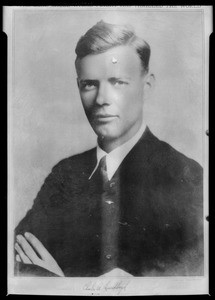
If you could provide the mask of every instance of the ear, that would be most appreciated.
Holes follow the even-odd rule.
[[[144,83],[143,82],[144,86],[144,99],[147,99],[151,94],[154,89],[155,83],[155,77],[153,73],[149,73],[145,75],[143,79]]]

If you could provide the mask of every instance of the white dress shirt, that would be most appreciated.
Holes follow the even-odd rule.
[[[123,144],[113,150],[109,153],[107,153],[103,150],[97,144],[97,163],[94,169],[89,178],[90,179],[96,170],[99,164],[101,158],[105,156],[106,154],[106,158],[107,174],[108,178],[110,181],[116,171],[123,160],[134,146],[139,140],[143,134],[146,128],[145,122],[144,124],[143,122],[140,128],[136,134],[129,140]]]

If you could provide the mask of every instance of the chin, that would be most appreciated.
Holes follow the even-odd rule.
[[[94,130],[99,139],[102,140],[110,141],[118,139],[119,137],[116,132],[117,131],[112,132],[108,131],[108,132],[105,130]]]
[[[96,133],[99,139],[99,140],[103,140],[110,141],[114,140],[118,138],[116,135],[110,134],[100,133]]]
[[[99,138],[100,139],[105,139],[110,140],[108,139],[113,139],[117,138],[118,134],[117,136],[117,130],[116,126],[112,126],[108,125],[110,126],[95,126],[93,129],[96,134]]]

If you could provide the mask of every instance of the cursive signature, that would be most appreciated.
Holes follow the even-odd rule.
[[[103,292],[114,291],[118,296],[122,291],[126,291],[126,287],[127,287],[130,281],[128,280],[110,280],[106,281],[91,281],[86,283],[83,287],[83,289],[88,291],[95,292]]]

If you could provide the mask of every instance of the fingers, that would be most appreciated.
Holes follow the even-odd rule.
[[[25,236],[28,241],[34,248],[40,256],[41,256],[42,260],[46,260],[52,258],[52,256],[50,254],[39,240],[32,234],[28,232],[27,233],[26,231]]]
[[[18,252],[18,256],[16,256],[17,261],[21,260],[25,263],[32,263],[36,265],[40,266],[60,276],[64,276],[63,272],[55,260],[52,256],[46,249],[40,241],[32,234],[28,232],[26,232],[24,238],[22,235],[18,235],[17,238],[18,243],[16,243],[15,248]]]
[[[18,254],[20,261],[21,261],[26,264],[32,264],[32,263],[28,257],[27,257],[21,248],[18,244],[17,242],[15,245],[15,248]],[[17,257],[16,255],[16,259],[19,261],[17,258]]]
[[[37,264],[46,269],[58,275],[63,277],[64,275],[63,271],[61,269],[58,265],[54,258],[52,256],[40,241],[32,234],[26,231],[25,236],[28,241],[33,247],[41,257],[41,258]]]
[[[16,257],[16,261],[21,262],[21,259],[19,255],[17,253]]]
[[[19,244],[19,248],[23,248],[21,249],[22,251],[28,258],[32,263],[37,264],[39,259],[37,255],[34,250],[28,242],[22,235],[18,235],[17,238],[17,240]]]

